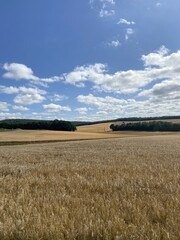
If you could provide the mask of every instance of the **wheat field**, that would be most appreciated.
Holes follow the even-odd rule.
[[[134,137],[150,136],[161,135],[168,135],[175,134],[179,135],[179,133],[161,132],[145,132],[131,131],[115,132],[111,131],[109,127],[111,123],[100,123],[102,124],[97,124],[78,127],[77,131],[73,132],[61,131],[37,130],[14,130],[4,131],[0,132],[0,146],[5,145],[35,143],[57,142],[68,141],[84,140],[97,139],[121,138]]]
[[[157,240],[161,239],[180,240],[179,226],[180,215],[180,136],[176,135],[169,136],[157,136],[132,138],[112,139],[41,144],[17,146],[0,146],[0,240],[31,240],[88,239],[142,240],[147,239]]]

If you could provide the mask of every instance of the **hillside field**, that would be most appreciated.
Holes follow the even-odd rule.
[[[69,240],[93,239],[136,240],[157,240],[161,239],[180,240],[180,235],[178,230],[180,215],[180,133],[156,132],[138,132],[134,131],[118,132],[112,132],[109,127],[111,123],[102,123],[93,125],[78,127],[76,132],[37,130],[13,130],[0,132],[0,239],[5,240],[45,240],[49,239],[54,240],[64,239]]]
[[[96,139],[120,138],[133,137],[149,136],[160,135],[166,135],[173,134],[171,133],[165,132],[137,132],[133,131],[119,132],[112,132],[112,130],[108,127],[113,123],[99,123],[101,124],[96,124],[84,126],[77,127],[77,131],[75,132],[60,131],[38,130],[18,130],[0,131],[0,145],[13,144],[17,144],[43,142],[69,141],[81,140]],[[176,122],[180,120],[175,120],[175,122]],[[178,135],[179,133],[173,133]],[[121,124],[121,122],[118,123]]]
[[[81,239],[150,240],[157,240],[161,239],[180,240],[180,234],[179,230],[180,208],[180,135],[167,135],[165,136],[157,136],[131,137],[120,139],[105,139],[69,142],[34,144],[19,146],[0,146],[0,240],[6,240],[38,240]]]

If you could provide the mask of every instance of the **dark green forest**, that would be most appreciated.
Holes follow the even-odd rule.
[[[35,120],[17,119],[12,119],[8,120],[4,120],[0,121],[0,129],[14,129],[39,130],[49,130],[68,131],[74,131],[76,130],[76,126],[70,122],[66,121],[58,120],[49,121],[51,120]]]
[[[113,131],[128,131],[126,130],[133,131],[180,131],[180,125],[179,123],[175,123],[159,121],[153,121],[149,122],[145,122],[127,123],[123,122],[122,124],[111,124],[110,127]]]

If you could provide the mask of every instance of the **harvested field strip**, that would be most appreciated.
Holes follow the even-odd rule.
[[[69,140],[88,139],[112,137],[115,135],[111,134],[106,136],[104,133],[93,133],[75,132],[55,131],[35,130],[15,130],[13,131],[4,132],[0,133],[0,142],[16,142],[20,141],[20,142],[24,141],[26,142],[31,141],[29,142],[42,141]]]
[[[117,138],[138,137],[151,136],[162,135],[169,135],[174,134],[172,135],[179,134],[180,136],[180,133],[158,132],[139,132],[131,131],[103,133],[81,132],[70,132],[54,131],[34,130],[13,130],[15,131],[1,132],[0,135],[0,146],[7,145],[18,145],[27,144],[46,143],[61,142],[83,140],[108,139],[106,138]]]
[[[12,146],[21,145],[38,144],[56,143],[68,142],[85,141],[94,141],[98,139],[101,140],[110,139],[114,139],[131,138],[137,138],[150,137],[159,136],[163,136],[166,134],[152,135],[154,134],[148,135],[149,134],[142,136],[138,135],[134,136],[129,135],[119,136],[119,135],[111,137],[97,138],[91,138],[79,139],[57,140],[51,140],[33,141],[9,141],[1,142],[0,140],[0,147],[3,146]],[[168,133],[167,136],[174,135],[173,133]]]

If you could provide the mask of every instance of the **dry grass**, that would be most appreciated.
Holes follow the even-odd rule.
[[[162,239],[179,240],[180,196],[180,136],[164,136],[98,140],[90,141],[56,143],[18,146],[0,146],[0,240],[6,240],[32,240],[89,239],[143,240],[148,239],[157,240]]]

